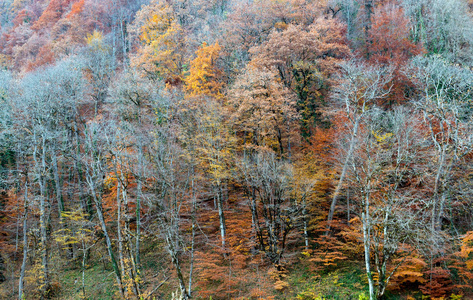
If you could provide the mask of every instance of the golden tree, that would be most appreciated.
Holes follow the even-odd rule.
[[[217,41],[214,45],[208,45],[204,42],[202,46],[196,51],[197,56],[191,63],[189,76],[185,79],[186,86],[186,90],[190,96],[204,95],[216,97],[218,99],[223,97],[222,91],[224,84],[222,81],[223,73],[216,65],[216,60],[218,59],[221,48]]]
[[[172,85],[179,84],[182,80],[182,75],[183,57],[182,53],[183,43],[183,29],[175,18],[172,8],[167,5],[152,4],[144,7],[141,11],[137,13],[137,20],[134,25],[140,26],[139,31],[139,38],[142,43],[142,47],[138,51],[135,57],[131,58],[131,65],[144,71],[145,75],[153,79],[163,79],[167,83]]]

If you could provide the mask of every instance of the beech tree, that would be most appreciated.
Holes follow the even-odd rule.
[[[95,206],[95,211],[99,220],[100,226],[104,236],[108,255],[112,266],[120,295],[124,297],[125,292],[123,282],[123,275],[120,270],[112,244],[112,240],[105,220],[103,202],[105,186],[105,177],[108,165],[106,161],[109,148],[107,144],[107,137],[114,137],[110,133],[113,127],[113,123],[109,124],[93,121],[88,123],[84,133],[84,143],[85,151],[80,155],[81,162],[84,167],[85,178],[89,193]],[[112,125],[111,127],[106,125]]]
[[[183,29],[175,17],[174,12],[170,5],[153,3],[142,8],[137,14],[135,22],[135,31],[139,32],[139,37],[143,45],[139,50],[136,56],[132,58],[131,65],[141,70],[148,76],[153,79],[161,79],[171,84],[179,84],[182,80],[182,68],[184,61],[184,56]]]
[[[408,63],[410,59],[423,52],[423,48],[419,42],[416,46],[409,38],[410,34],[410,21],[405,15],[403,8],[387,2],[386,4],[377,6],[374,10],[371,19],[371,24],[367,34],[368,44],[365,48],[363,53],[367,60],[375,65],[390,66],[394,69],[393,74],[391,85],[391,92],[383,101],[383,105],[388,106],[405,103],[414,93],[414,85],[405,74],[401,71]]]
[[[298,123],[300,116],[296,109],[296,97],[284,86],[277,79],[276,74],[272,71],[258,70],[254,67],[249,66],[237,80],[231,88],[229,98],[229,103],[232,108],[232,122],[235,129],[241,136],[241,142],[243,147],[249,146],[256,147],[267,147],[272,148],[280,154],[291,153],[291,146],[297,145],[298,139],[296,134],[299,128]]]
[[[309,27],[289,25],[283,32],[273,31],[270,35],[268,41],[259,46],[253,47],[250,51],[253,55],[250,64],[258,68],[263,68],[267,71],[273,72],[286,87],[297,96],[297,108],[301,116],[301,126],[303,135],[309,135],[310,129],[320,122],[320,109],[324,106],[322,94],[326,94],[327,88],[330,84],[329,76],[337,69],[336,65],[349,56],[349,50],[344,37],[344,26],[333,19],[327,19],[319,18]]]
[[[182,234],[185,224],[185,219],[181,218],[181,213],[185,210],[189,210],[189,201],[192,194],[191,187],[191,182],[188,177],[189,171],[189,166],[186,161],[177,158],[183,155],[183,150],[176,142],[176,134],[178,134],[175,124],[165,122],[161,128],[156,133],[155,140],[151,149],[153,152],[153,167],[155,184],[154,188],[155,196],[153,203],[153,207],[155,211],[156,221],[150,228],[166,242],[166,249],[176,272],[179,287],[176,296],[179,299],[191,299],[192,285],[193,254],[190,252],[190,268],[188,282],[187,286],[183,267],[183,260],[185,254],[189,248],[186,242],[186,237]],[[192,231],[196,229],[192,226]],[[190,251],[195,251],[192,247]]]
[[[371,299],[385,297],[390,289],[403,298],[416,289],[431,297],[446,297],[462,291],[467,298],[471,282],[473,166],[472,73],[472,0],[209,0],[0,0],[0,263],[0,298],[105,298],[111,295],[124,299],[179,298],[349,298],[364,286]],[[294,274],[303,269],[300,277],[313,276],[315,282],[305,285],[296,284]],[[363,269],[366,275],[353,277],[343,287],[331,278],[352,276]]]
[[[60,184],[60,176],[57,162],[60,151],[61,143],[69,130],[65,121],[74,119],[77,112],[77,105],[82,101],[83,83],[80,71],[80,61],[71,59],[62,62],[56,66],[47,69],[40,73],[34,73],[22,79],[20,87],[21,91],[18,95],[14,104],[14,114],[19,132],[26,130],[28,134],[26,138],[30,143],[31,147],[28,151],[31,158],[34,163],[33,170],[33,176],[35,184],[34,191],[39,200],[42,266],[41,298],[49,298],[51,285],[49,262],[49,229],[50,225],[47,217],[50,213],[48,210],[54,200],[49,198],[52,193],[48,191],[47,181],[52,179],[56,183],[54,192],[59,216],[64,209],[62,190]],[[54,174],[51,179],[49,174]],[[38,87],[39,82],[43,83]]]
[[[223,72],[217,68],[217,61],[221,48],[218,42],[213,45],[207,45],[205,42],[196,52],[196,57],[190,64],[190,69],[189,74],[185,80],[187,93],[191,96],[203,95],[212,96],[218,98],[222,98],[223,96],[222,92],[223,86]]]

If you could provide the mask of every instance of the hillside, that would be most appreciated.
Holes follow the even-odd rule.
[[[0,2],[0,299],[473,299],[473,2],[459,0],[12,0]]]

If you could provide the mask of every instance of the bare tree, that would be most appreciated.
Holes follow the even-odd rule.
[[[114,135],[114,123],[106,124],[95,122],[89,122],[86,128],[84,142],[85,150],[81,158],[83,166],[85,167],[85,175],[90,194],[94,202],[99,222],[105,238],[106,246],[121,296],[124,297],[124,288],[122,280],[122,275],[117,262],[116,257],[103,212],[103,206],[102,201],[105,187],[104,179],[108,169],[107,157],[109,153],[110,146],[106,138]]]
[[[55,190],[59,216],[64,209],[57,165],[57,150],[63,141],[68,131],[68,120],[73,118],[77,113],[77,107],[82,101],[83,84],[81,70],[80,61],[72,58],[63,61],[54,66],[41,71],[29,74],[22,79],[19,85],[19,90],[12,105],[13,111],[15,132],[22,135],[21,139],[29,141],[28,153],[34,164],[32,168],[33,181],[36,187],[31,189],[39,202],[40,214],[40,227],[42,262],[42,280],[41,297],[46,298],[50,296],[50,287],[51,283],[49,261],[49,237],[50,227],[49,220],[51,201],[47,182],[50,178],[50,173],[54,174],[52,179],[56,181]]]
[[[153,152],[153,163],[154,167],[156,184],[155,188],[156,198],[154,205],[156,213],[156,221],[154,231],[159,234],[165,240],[167,251],[175,268],[179,285],[179,299],[189,299],[191,296],[191,286],[186,287],[185,279],[182,267],[182,262],[183,256],[186,251],[185,241],[182,232],[185,220],[181,218],[181,213],[189,207],[189,192],[191,181],[188,176],[189,166],[180,158],[183,154],[183,150],[177,142],[176,129],[170,124],[156,132],[156,139],[154,143]]]
[[[418,128],[421,121],[402,107],[389,112],[384,112],[373,108],[363,122],[354,151],[355,155],[351,161],[347,174],[347,179],[351,189],[351,196],[355,201],[353,212],[359,220],[363,236],[363,240],[366,272],[368,278],[370,299],[378,299],[382,298],[391,278],[410,251],[403,250],[403,245],[408,244],[415,245],[432,238],[430,228],[425,226],[426,217],[429,207],[429,200],[419,197],[418,188],[415,183],[425,171],[426,154],[424,150],[428,143],[422,137],[422,133]],[[401,263],[392,264],[395,257]]]
[[[388,85],[392,78],[392,69],[368,66],[357,60],[353,60],[341,65],[340,77],[338,81],[338,84],[334,90],[333,96],[334,100],[340,103],[344,114],[348,121],[346,130],[351,132],[347,139],[349,145],[344,158],[339,179],[332,197],[332,200],[328,217],[328,225],[327,234],[330,230],[330,224],[333,218],[335,211],[338,197],[343,186],[348,167],[353,157],[353,152],[358,141],[358,135],[360,123],[364,120],[378,100],[382,99],[388,95],[390,89]]]
[[[143,184],[147,150],[146,145],[150,143],[153,138],[151,134],[154,124],[156,115],[153,104],[158,96],[156,85],[133,70],[131,70],[121,75],[111,86],[109,90],[110,96],[108,100],[112,114],[116,115],[123,135],[123,144],[121,153],[116,153],[116,157],[121,156],[126,157],[130,165],[129,171],[133,174],[137,184],[136,193],[136,208],[135,212],[136,222],[135,242],[134,251],[135,255],[134,260],[136,267],[136,273],[139,273],[140,263],[141,215],[141,202],[143,198]]]
[[[252,214],[253,225],[260,250],[264,252],[269,260],[275,265],[279,265],[285,251],[288,235],[294,227],[297,215],[301,212],[302,209],[297,200],[291,197],[293,176],[291,167],[289,163],[278,159],[275,153],[269,150],[262,150],[258,153],[250,154],[241,160],[239,170],[242,183]]]
[[[459,62],[470,62],[473,49],[473,22],[469,13],[467,1],[457,0],[402,0],[401,4],[404,8],[407,14],[411,19],[413,39],[417,42],[422,42],[425,48],[431,53],[441,54]]]
[[[455,177],[455,171],[462,163],[466,155],[470,153],[473,147],[473,119],[470,100],[472,95],[473,72],[450,64],[445,60],[438,57],[431,58],[419,58],[413,62],[414,69],[410,70],[411,74],[415,76],[420,93],[421,98],[416,104],[417,109],[423,114],[425,124],[429,131],[432,148],[431,167],[435,175],[433,179],[432,194],[433,201],[432,206],[432,227],[441,230],[441,218],[446,216],[444,210],[447,203],[451,201],[450,197],[452,190],[452,181]]]

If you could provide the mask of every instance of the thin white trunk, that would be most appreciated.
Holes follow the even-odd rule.
[[[369,288],[369,294],[370,300],[375,300],[374,284],[371,270],[370,259],[370,231],[369,224],[366,224],[370,222],[369,221],[367,214],[363,213],[362,212],[363,234],[364,244],[365,264],[366,272],[368,280]]]
[[[340,192],[343,185],[350,160],[353,154],[356,142],[356,138],[358,133],[359,122],[361,121],[361,114],[356,120],[354,125],[350,142],[350,146],[343,166],[342,172],[333,196],[331,205],[328,217],[328,224],[326,234],[327,236],[329,232],[331,224],[334,214],[338,196]]]
[[[26,179],[25,185],[24,206],[23,229],[23,256],[22,263],[20,271],[19,286],[19,300],[23,300],[24,296],[23,295],[24,279],[27,259],[28,247],[27,227],[28,211],[28,179]]]
[[[223,208],[223,203],[222,199],[221,188],[219,184],[217,187],[217,203],[219,218],[220,224],[220,228],[221,240],[222,248],[225,249],[225,239],[226,235],[225,220]]]

